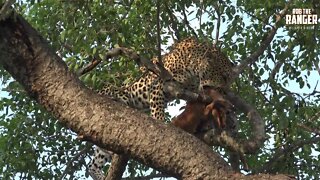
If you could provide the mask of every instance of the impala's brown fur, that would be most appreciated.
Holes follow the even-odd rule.
[[[207,105],[201,102],[195,101],[193,102],[189,101],[186,105],[184,111],[178,116],[173,118],[172,123],[173,125],[182,129],[192,134],[200,131],[205,130],[209,127],[210,129],[214,127],[217,129],[222,129],[226,127],[226,113],[231,109],[231,104],[226,100],[223,97],[220,93],[212,88],[206,88],[204,91],[205,94],[209,96],[213,99],[212,103]]]
[[[215,87],[220,87],[228,83],[229,78],[232,72],[233,65],[220,49],[207,43],[200,43],[196,38],[187,38],[173,45],[172,50],[161,58],[165,69],[172,75],[173,81],[177,83],[183,88],[190,91],[199,93],[201,89],[206,86]],[[163,121],[165,120],[165,106],[167,102],[175,99],[175,97],[166,96],[164,92],[164,80],[152,71],[147,71],[146,68],[142,68],[144,74],[136,81],[127,86],[120,88],[115,88],[107,85],[99,94],[111,96],[132,107],[144,110],[150,110],[150,113],[153,118]],[[96,179],[102,180],[105,179],[102,172],[102,168],[106,162],[104,151],[101,150],[96,153],[95,157],[89,165],[90,173]],[[194,129],[190,127],[197,125],[195,123],[194,125],[184,126],[183,127],[189,130]],[[154,57],[151,62],[157,63],[158,59]],[[191,105],[190,109],[197,108],[198,105]],[[201,105],[199,105],[200,111],[201,113]]]

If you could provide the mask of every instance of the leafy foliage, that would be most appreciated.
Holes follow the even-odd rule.
[[[320,147],[319,141],[311,141],[320,136],[319,125],[320,127],[320,94],[318,85],[320,52],[319,25],[314,25],[312,29],[297,29],[285,25],[281,22],[277,35],[262,56],[242,73],[233,85],[233,90],[249,103],[255,106],[265,121],[269,138],[259,154],[248,157],[250,167],[252,172],[286,173],[295,175],[302,179],[320,177]],[[129,0],[113,1],[88,0],[84,1],[61,1],[46,0],[42,1],[18,1],[14,6],[48,41],[56,52],[68,65],[71,71],[76,71],[88,63],[96,56],[102,56],[113,47],[121,46],[130,47],[140,54],[149,58],[156,55],[156,9],[154,1]],[[75,139],[75,134],[64,128],[49,114],[30,99],[24,91],[4,70],[0,69],[2,84],[0,107],[1,111],[0,128],[0,178],[5,179],[53,179],[66,177],[80,179],[85,177],[85,157],[90,151],[87,145]],[[273,15],[283,9],[285,2],[272,0],[264,1],[216,1],[211,0],[194,2],[186,0],[177,2],[168,0],[161,5],[161,33],[163,50],[172,43],[172,37],[184,37],[196,34],[202,39],[213,41],[216,37],[218,14],[220,14],[221,25],[220,30],[220,44],[223,50],[235,64],[239,64],[257,49],[275,20]],[[139,75],[137,65],[131,60],[124,58],[118,58],[108,62],[104,62],[95,69],[80,78],[89,86],[99,87],[106,81],[120,84],[124,81],[128,82]],[[128,171],[130,177],[145,175],[148,168],[130,161]],[[251,134],[245,115],[239,115],[241,136],[247,137]],[[316,1],[294,1],[292,8],[308,8],[319,7]],[[281,156],[277,156],[277,152],[285,150]],[[268,166],[270,159],[274,161]],[[71,163],[72,167],[66,165]]]

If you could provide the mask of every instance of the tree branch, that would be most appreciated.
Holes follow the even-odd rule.
[[[177,39],[180,40],[181,40],[181,35],[180,35],[177,27],[177,23],[176,22],[178,21],[177,18],[172,12],[168,6],[166,2],[164,5],[167,13],[169,14],[169,20],[171,24],[171,26],[174,31],[174,33]]]
[[[120,154],[122,155],[115,154],[114,156],[113,154],[111,165],[108,170],[108,173],[105,179],[106,180],[116,180],[121,179],[124,172],[129,159],[126,155]]]
[[[265,50],[270,44],[274,37],[276,33],[278,28],[278,24],[280,21],[286,14],[290,4],[291,4],[292,0],[290,0],[285,6],[283,10],[279,13],[281,14],[276,15],[276,20],[275,24],[271,27],[271,29],[268,34],[266,38],[262,41],[260,46],[257,50],[244,60],[239,65],[234,68],[233,69],[234,72],[231,79],[234,79],[238,77],[245,69],[249,67],[249,65],[257,61],[259,56],[262,55]]]
[[[122,55],[134,60],[140,66],[144,66],[149,70],[155,73],[156,74],[161,74],[161,70],[154,64],[148,59],[142,57],[131,49],[123,47],[119,47],[112,49],[106,53],[102,59],[100,58],[101,57],[95,56],[92,62],[88,65],[78,71],[77,73],[79,76],[84,74],[88,72],[94,68],[102,61],[107,61],[108,59]]]
[[[157,11],[156,15],[157,27],[157,47],[158,59],[158,63],[163,66],[163,64],[161,58],[161,34],[160,19],[160,0],[157,0]]]
[[[168,178],[171,177],[167,175],[162,173],[158,173],[156,174],[151,174],[146,176],[134,177],[122,178],[122,180],[151,180],[155,178],[160,178],[160,179],[164,178]]]
[[[136,110],[127,107],[106,97],[101,97],[85,87],[75,74],[69,72],[66,65],[54,52],[50,50],[47,43],[19,14],[14,22],[13,18],[0,22],[0,64],[25,88],[29,95],[51,112],[57,117],[60,122],[76,133],[85,140],[92,142],[102,148],[118,153],[123,153],[134,159],[177,178],[192,179],[204,178],[205,179],[214,179],[222,177],[226,174],[231,173],[230,168],[222,158],[218,155],[213,153],[209,147],[194,137],[176,128],[159,121],[154,120],[148,116]],[[175,144],[174,148],[171,144]],[[190,157],[194,158],[190,161]]]
[[[272,158],[270,158],[268,162],[261,167],[257,168],[258,169],[253,170],[253,173],[257,174],[255,173],[269,172],[274,164],[275,163],[281,159],[284,155],[295,151],[301,147],[307,144],[311,144],[316,143],[320,141],[320,137],[313,137],[313,138],[306,140],[297,140],[295,141],[291,144],[282,149],[279,148],[275,153]]]
[[[170,96],[180,98],[189,101],[199,101],[203,102],[208,103],[212,102],[212,98],[208,96],[204,95],[200,95],[184,89],[179,86],[178,84],[171,81],[169,80],[173,79],[172,75],[165,69],[163,65],[159,63],[155,64],[149,60],[141,56],[135,52],[131,49],[122,47],[112,49],[105,54],[103,59],[105,60],[122,55],[134,60],[139,66],[145,66],[147,69],[156,74],[161,78],[162,78],[165,83],[165,87],[164,91]],[[78,71],[77,74],[79,76],[84,74],[88,72],[94,68],[102,61],[99,57],[95,57],[92,62],[83,68]]]
[[[14,4],[15,1],[13,0],[6,0],[4,4],[3,2],[3,6],[2,4],[0,4],[1,9],[0,10],[0,21],[4,20],[10,16],[12,11],[10,8],[12,4]],[[2,5],[2,8],[1,6]]]
[[[243,167],[246,171],[248,169],[248,165],[245,156],[245,151],[244,147],[239,140],[232,137],[227,131],[217,132],[217,131],[213,129],[209,131],[204,133],[205,134],[198,134],[197,137],[198,137],[204,141],[207,144],[211,146],[219,146],[224,148],[229,151],[238,155],[239,157],[238,162],[240,158],[243,165]]]
[[[189,29],[195,38],[198,38],[198,36],[192,27],[191,27],[187,17],[185,7],[183,7],[183,11],[182,12],[184,19],[183,21],[184,23]]]
[[[50,112],[65,126],[69,128],[85,140],[92,142],[102,148],[118,153],[124,153],[132,158],[169,175],[187,180],[196,179],[219,179],[233,177],[231,169],[220,156],[212,152],[212,149],[194,137],[183,131],[159,121],[156,121],[144,114],[138,111],[125,106],[106,97],[99,96],[84,86],[84,84],[78,79],[76,75],[68,71],[66,64],[50,49],[48,44],[21,16],[17,15],[16,18],[10,17],[0,23],[0,64],[25,88],[29,95]],[[269,179],[272,175],[263,175],[248,177],[241,175],[241,179]],[[271,177],[285,177],[282,179],[290,179],[281,175]]]
[[[298,123],[297,126],[311,133],[315,133],[313,134],[318,135],[320,136],[320,130],[319,129],[310,127],[301,123]],[[320,111],[318,114],[319,117],[320,113]]]
[[[219,10],[219,4],[218,6],[219,1],[215,2],[218,4],[214,4],[214,8],[217,14],[217,18],[216,33],[215,41],[215,45],[216,47],[219,42],[219,35],[221,19],[221,14]]]
[[[246,114],[247,114],[252,131],[251,135],[248,140],[242,141],[241,143],[242,147],[243,145],[244,153],[248,154],[252,154],[258,151],[263,144],[266,139],[265,134],[265,129],[264,122],[260,115],[259,114],[255,109],[255,108],[250,105],[243,100],[241,98],[230,92],[227,92],[227,94],[226,98],[237,108],[242,112]]]
[[[93,58],[91,62],[76,72],[77,75],[80,76],[85,74],[89,72],[94,69],[97,65],[101,63],[101,59],[97,57],[96,57],[94,58]]]

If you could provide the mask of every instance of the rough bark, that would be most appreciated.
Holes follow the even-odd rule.
[[[172,176],[185,179],[230,179],[231,175],[231,169],[221,157],[211,151],[212,149],[194,137],[174,127],[152,119],[146,115],[142,114],[136,110],[124,106],[108,98],[104,98],[94,93],[83,85],[76,75],[68,71],[66,64],[49,48],[48,44],[21,16],[17,15],[0,22],[0,64],[23,86],[30,96],[52,113],[67,127],[75,132],[84,139],[94,143],[102,147],[120,154],[123,153],[145,164]],[[265,179],[271,178],[267,175]],[[242,179],[247,177],[240,176]]]
[[[106,180],[117,180],[121,179],[124,172],[125,172],[126,166],[129,160],[128,156],[115,154],[114,156],[113,154],[111,165],[108,170],[108,173],[105,179]]]
[[[251,135],[248,140],[243,140],[242,145],[246,154],[252,154],[257,152],[262,146],[266,138],[265,135],[265,129],[264,122],[260,115],[255,108],[243,100],[241,98],[230,92],[229,91],[226,97],[226,98],[242,112],[246,114],[247,114],[248,119],[251,127],[251,131],[252,131]]]
[[[81,136],[86,140],[90,141],[102,147],[113,151],[117,153],[124,153],[137,160],[166,173],[178,178],[191,179],[203,178],[206,179],[219,179],[231,169],[222,158],[213,152],[209,147],[192,136],[176,128],[158,121],[155,121],[146,115],[142,114],[136,110],[126,107],[108,98],[104,98],[95,94],[83,85],[76,75],[68,71],[66,64],[48,47],[48,43],[21,17],[17,15],[15,20],[11,17],[4,21],[0,22],[0,62],[3,66],[16,80],[22,84],[29,95],[51,112],[66,126]]]

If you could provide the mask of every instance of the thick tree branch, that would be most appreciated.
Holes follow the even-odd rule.
[[[270,44],[274,37],[276,33],[278,28],[278,24],[283,18],[286,14],[288,10],[290,3],[291,5],[292,0],[290,0],[285,6],[283,10],[279,13],[281,14],[276,15],[276,21],[274,25],[271,28],[267,36],[261,43],[257,50],[244,60],[238,66],[233,69],[234,73],[232,79],[236,79],[245,69],[249,67],[249,65],[253,63],[258,60],[258,57],[263,54],[263,53]]]
[[[116,180],[121,179],[124,172],[129,159],[126,155],[120,154],[122,155],[115,154],[114,156],[113,154],[111,165],[109,169],[108,168],[108,173],[105,179],[106,180]]]
[[[214,130],[206,132],[207,133],[196,135],[201,139],[209,145],[214,146],[220,146],[230,151],[238,154],[245,170],[247,167],[246,158],[245,160],[244,154],[254,154],[260,149],[263,144],[265,140],[265,130],[264,121],[254,107],[253,107],[236,95],[227,90],[225,98],[233,104],[237,109],[243,113],[247,114],[251,129],[251,134],[249,139],[239,139],[232,136],[230,132],[223,131],[222,133]],[[228,118],[233,118],[229,116]]]
[[[74,73],[69,72],[65,63],[48,47],[47,43],[21,16],[17,16],[16,22],[11,18],[0,22],[0,62],[3,66],[17,81],[21,83],[32,98],[33,98],[56,116],[60,122],[87,140],[96,144],[101,147],[117,153],[123,153],[149,166],[164,172],[178,178],[191,179],[219,179],[230,172],[230,167],[218,155],[213,153],[209,147],[192,136],[176,128],[159,121],[156,121],[146,115],[142,114],[136,110],[126,107],[108,98],[104,98],[94,93],[83,85]]]
[[[0,56],[0,63],[26,90],[30,97],[34,99],[45,108],[56,116],[60,122],[83,138],[101,147],[117,153],[124,153],[130,157],[158,170],[178,178],[189,179],[220,179],[224,178],[235,179],[231,173],[231,169],[221,157],[211,151],[212,149],[191,135],[170,125],[167,125],[162,122],[154,120],[148,116],[114,101],[109,98],[100,96],[94,93],[89,89],[78,79],[76,75],[69,71],[65,63],[49,48],[48,44],[21,16],[17,15],[16,18],[10,17],[4,21],[0,21]],[[271,177],[270,175],[260,175],[247,178],[241,175],[241,179],[249,179],[254,178],[267,179]],[[273,178],[285,177],[282,179],[288,179],[290,178],[279,175]]]
[[[266,138],[265,135],[265,128],[263,119],[261,117],[254,107],[253,107],[247,103],[239,97],[230,92],[228,92],[226,98],[237,108],[242,112],[247,114],[251,128],[252,132],[251,135],[248,140],[242,141],[241,144],[244,150],[244,153],[249,154],[256,153],[263,144]]]
[[[245,152],[244,147],[240,142],[239,140],[232,137],[229,133],[225,131],[221,132],[222,133],[215,131],[214,129],[199,135],[197,136],[204,141],[207,144],[211,146],[218,146],[222,147],[231,152],[238,155],[239,157],[238,161],[240,159],[245,170],[249,169],[248,168],[248,165],[245,158]]]

